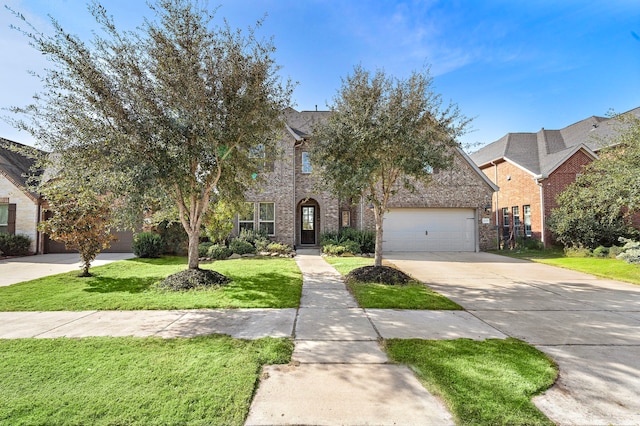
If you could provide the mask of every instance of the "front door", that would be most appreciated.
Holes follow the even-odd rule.
[[[315,245],[316,241],[315,224],[315,206],[302,206],[301,234],[301,244],[311,244]]]

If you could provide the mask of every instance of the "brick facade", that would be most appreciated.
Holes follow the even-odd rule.
[[[525,237],[524,216],[525,206],[529,206],[530,210],[531,233],[530,237],[544,242],[546,247],[552,243],[551,234],[546,228],[545,223],[552,209],[557,207],[556,198],[569,184],[575,181],[576,174],[581,172],[582,168],[593,159],[580,149],[564,162],[545,179],[539,179],[530,172],[511,162],[503,160],[496,161],[491,165],[485,165],[482,169],[486,176],[501,189],[494,194],[492,202],[492,221],[495,225],[497,215],[498,232],[503,246],[518,237]],[[520,226],[516,233],[513,207],[517,207],[520,221]],[[503,211],[506,207],[508,219],[504,218]]]
[[[278,159],[274,162],[273,170],[262,175],[257,186],[246,195],[246,200],[257,206],[262,202],[275,202],[275,233],[271,239],[295,246],[301,246],[302,206],[314,206],[316,215],[315,244],[319,243],[320,233],[327,231],[336,231],[340,228],[343,215],[348,219],[350,227],[360,229],[374,229],[373,214],[360,200],[339,200],[327,192],[319,189],[317,183],[317,176],[303,171],[303,153],[308,151],[308,142],[288,135],[279,140]],[[479,236],[479,248],[483,250],[495,248],[494,228],[492,224],[483,222],[489,215],[485,208],[490,202],[493,190],[462,154],[457,153],[452,170],[438,172],[434,174],[432,182],[428,185],[418,184],[416,191],[412,193],[402,189],[393,197],[389,207],[428,207],[471,208],[477,212]],[[259,223],[256,210],[253,226],[257,229]]]

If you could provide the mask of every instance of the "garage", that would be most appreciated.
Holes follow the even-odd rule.
[[[471,252],[476,251],[476,222],[474,209],[450,208],[397,208],[389,210],[385,215],[383,225],[384,232],[383,247],[383,252],[429,252],[448,251]]]
[[[132,247],[133,243],[133,233],[130,231],[118,231],[113,233],[117,240],[112,242],[110,248],[105,250],[101,250],[101,252],[108,253],[129,253],[133,251]],[[76,252],[66,250],[64,243],[51,240],[45,234],[44,249],[44,253],[71,253]]]

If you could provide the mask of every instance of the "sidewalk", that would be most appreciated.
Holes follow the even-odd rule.
[[[298,254],[296,261],[303,275],[303,288],[300,309],[220,309],[157,311],[12,312],[0,312],[0,338],[118,336],[190,337],[218,333],[238,338],[253,339],[269,336],[294,338],[295,344],[292,363],[288,365],[266,366],[246,423],[252,425],[313,424],[336,425],[454,424],[443,403],[427,392],[407,367],[390,364],[379,344],[380,339],[399,338],[444,339],[467,338],[475,339],[502,338],[506,336],[464,311],[415,311],[372,309],[361,309],[347,290],[338,272],[317,254]]]
[[[440,425],[453,424],[452,418],[443,403],[427,392],[407,367],[388,364],[388,358],[377,343],[382,337],[365,310],[359,308],[336,271],[319,256],[300,254],[295,258],[303,275],[303,294],[295,325],[295,347],[292,364],[285,366],[265,366],[262,379],[245,425],[321,424],[326,425],[359,425],[363,424],[392,425],[401,424]]]

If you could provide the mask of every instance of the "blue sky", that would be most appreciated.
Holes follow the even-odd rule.
[[[358,64],[369,70],[384,69],[388,74],[403,77],[430,64],[436,90],[445,100],[457,103],[465,115],[473,118],[472,131],[462,138],[464,144],[489,144],[509,132],[535,132],[541,128],[558,129],[592,115],[604,115],[611,109],[621,112],[640,106],[640,4],[633,0],[486,0],[360,1],[350,0],[211,0],[211,8],[220,3],[217,18],[226,17],[233,27],[245,28],[267,14],[260,35],[274,37],[277,61],[282,67],[281,74],[299,83],[293,96],[297,110],[326,109],[347,74]],[[42,70],[46,65],[42,57],[31,49],[22,35],[8,28],[15,19],[4,7],[0,12],[0,51],[4,60],[0,72],[0,107],[26,104],[38,89],[38,82],[26,72]],[[94,25],[83,0],[0,0],[4,4],[22,13],[41,30],[49,29],[47,14],[51,14],[73,33],[88,37]],[[103,0],[104,4],[121,28],[134,28],[149,13],[144,0]],[[0,136],[32,145],[31,136],[16,131],[0,120]]]

